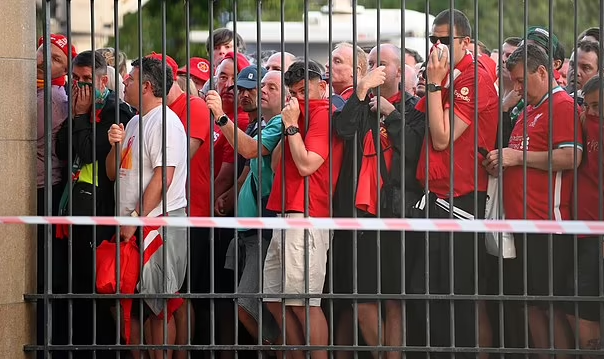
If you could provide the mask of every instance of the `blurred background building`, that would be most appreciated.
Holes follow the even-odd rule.
[[[91,0],[50,0],[51,32],[63,33],[67,33],[68,20],[68,3],[70,3],[70,13],[72,40],[77,49],[88,49],[92,48],[92,28],[91,23],[92,15],[90,9]],[[116,14],[118,26],[122,25],[124,15],[138,10],[138,0],[119,0],[117,3],[117,13],[114,12],[114,1],[110,0],[94,1],[94,36],[95,48],[104,47],[113,37],[115,33],[115,18]],[[42,7],[44,0],[35,0],[38,13],[38,25],[43,25],[44,14]],[[143,7],[149,0],[142,0]],[[39,26],[38,32],[43,29]]]

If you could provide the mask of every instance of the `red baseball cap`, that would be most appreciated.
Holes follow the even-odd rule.
[[[237,53],[237,73],[242,72],[240,71],[247,67],[250,66],[249,60],[241,53]],[[221,63],[226,60],[229,59],[233,61],[235,57],[235,53],[233,52],[228,52],[220,62]]]
[[[71,51],[68,47],[68,41],[66,37],[62,35],[58,34],[50,34],[50,43],[56,46],[69,58],[70,54],[72,59],[77,56],[77,52],[74,46],[72,44]],[[44,37],[40,37],[38,41],[38,47],[42,46],[44,42]]]
[[[175,60],[168,55],[166,55],[166,65],[170,68],[172,69],[174,80],[175,80],[178,73],[178,65]],[[147,55],[147,57],[156,59],[160,61],[164,60],[163,59],[163,55],[152,52],[151,54]]]
[[[209,61],[203,58],[195,57],[190,58],[190,75],[196,78],[201,81],[208,81],[210,77],[210,65]],[[178,70],[178,75],[186,75],[187,71],[187,65]]]

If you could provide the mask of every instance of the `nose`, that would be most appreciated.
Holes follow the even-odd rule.
[[[232,78],[230,78],[227,80],[226,87],[227,89],[232,87],[234,86],[234,82]]]

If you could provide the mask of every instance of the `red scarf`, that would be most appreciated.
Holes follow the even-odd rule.
[[[441,179],[449,176],[449,165],[447,160],[449,156],[449,150],[441,151],[437,151],[433,148],[430,136],[426,139],[421,151],[418,165],[416,175],[418,179],[424,178],[426,171],[426,161],[427,151],[429,151],[429,170],[428,179],[431,180]],[[457,78],[464,71],[473,64],[474,59],[471,53],[467,53],[455,67],[454,72],[454,77]],[[450,76],[448,72],[441,84],[442,88],[441,92],[443,107],[449,100],[450,89],[453,85],[448,84]],[[426,95],[416,104],[416,110],[426,113]]]
[[[329,99],[311,99],[308,104],[309,114],[309,121],[312,117],[312,114],[317,110],[322,108],[329,109]],[[300,109],[300,113],[299,117],[298,126],[302,135],[304,135],[306,130],[305,121],[305,100],[298,100]],[[332,111],[335,111],[335,108],[332,108]]]
[[[54,86],[64,87],[66,84],[66,77],[64,76],[62,76],[51,80],[51,85]],[[37,79],[37,89],[43,89],[45,81],[42,79]]]
[[[379,158],[376,152],[376,147],[374,143],[374,138],[373,131],[369,130],[365,135],[363,142],[363,155],[358,180],[355,202],[356,208],[373,215],[377,215],[378,210],[377,205],[377,198],[383,185],[383,181],[380,175],[379,186],[376,182],[377,174],[377,169]],[[384,157],[385,163],[387,168],[381,168],[380,171],[390,171],[393,153],[391,141],[388,137],[386,129],[383,124],[380,124],[380,134],[379,138],[382,154],[379,155]],[[392,105],[396,106],[402,101],[402,91],[399,92],[387,99]]]

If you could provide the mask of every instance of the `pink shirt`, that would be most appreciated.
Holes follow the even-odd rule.
[[[63,167],[56,154],[55,150],[57,135],[61,125],[68,115],[68,111],[69,101],[64,87],[52,86],[51,100],[52,100],[51,110],[52,116],[52,151],[51,155],[52,167],[52,185],[58,184],[61,180],[61,168]],[[45,162],[45,138],[44,125],[45,121],[44,116],[44,90],[40,88],[37,92],[37,188],[44,188]]]

